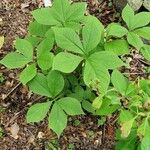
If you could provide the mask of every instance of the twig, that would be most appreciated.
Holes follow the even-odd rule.
[[[2,99],[5,100],[6,100],[11,93],[18,87],[21,85],[21,82],[19,82],[7,95]]]
[[[43,97],[45,99],[47,97],[43,96],[41,96],[37,97],[34,101],[35,102],[40,101]]]
[[[146,65],[150,66],[150,63],[145,61],[146,60],[140,59],[139,60],[140,62]]]
[[[141,72],[137,73],[139,72],[132,73],[128,72],[130,73],[127,72],[125,72],[121,74],[125,74],[129,75],[127,74],[132,75],[141,75],[146,74],[150,74],[150,73],[146,72]]]

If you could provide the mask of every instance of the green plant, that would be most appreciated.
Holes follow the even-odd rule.
[[[129,65],[122,61],[120,57],[126,54],[129,54],[131,48],[135,48],[140,51],[148,61],[150,57],[149,45],[145,45],[140,37],[140,36],[149,40],[150,27],[145,27],[150,21],[150,13],[144,12],[135,15],[132,9],[127,5],[124,9],[122,15],[124,21],[126,22],[128,29],[117,23],[112,23],[105,28],[96,17],[85,15],[86,5],[85,3],[75,3],[71,4],[66,0],[55,0],[53,6],[50,8],[44,8],[33,11],[32,14],[35,20],[29,26],[29,35],[24,39],[17,39],[15,45],[16,51],[10,53],[3,58],[0,63],[11,69],[20,68],[24,68],[20,75],[19,80],[25,85],[27,85],[32,92],[45,97],[47,101],[45,102],[34,104],[29,109],[26,117],[28,123],[41,121],[48,115],[49,126],[59,137],[67,125],[67,116],[78,115],[83,115],[84,113],[82,109],[93,114],[94,115],[105,116],[116,111],[120,112],[119,122],[121,123],[121,137],[125,138],[130,136],[132,128],[138,128],[137,123],[141,126],[146,121],[149,128],[149,107],[145,108],[144,104],[149,98],[149,80],[142,80],[137,83],[130,82],[118,69],[123,66],[129,67]],[[139,134],[134,134],[137,140],[137,135],[141,138],[142,143],[145,143],[147,137],[141,129],[141,131],[144,135]],[[132,147],[136,146],[132,141]],[[122,138],[118,141],[121,142]],[[123,115],[129,115],[127,117]]]

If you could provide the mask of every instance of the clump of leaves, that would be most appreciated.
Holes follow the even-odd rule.
[[[145,45],[140,37],[147,39],[149,39],[150,27],[144,27],[150,23],[150,12],[143,12],[135,15],[133,10],[127,5],[122,13],[123,20],[126,22],[128,28],[126,28],[117,23],[112,23],[105,28],[97,18],[86,14],[86,3],[82,2],[78,3],[71,3],[67,0],[54,0],[54,5],[50,8],[43,8],[33,11],[32,14],[35,20],[29,25],[29,35],[24,39],[17,39],[15,45],[16,51],[10,53],[3,58],[0,63],[11,69],[19,68],[23,68],[19,78],[23,85],[27,85],[32,92],[46,97],[46,100],[41,103],[36,103],[29,108],[26,118],[28,123],[32,123],[41,121],[47,117],[49,124],[49,128],[53,130],[59,137],[67,125],[67,120],[68,116],[79,115],[83,115],[84,113],[83,109],[95,115],[105,116],[118,110],[121,112],[119,120],[121,124],[121,136],[125,138],[130,136],[131,129],[138,126],[134,123],[141,125],[146,121],[149,127],[149,106],[146,105],[146,102],[149,98],[149,81],[145,80],[139,81],[139,86],[135,83],[130,82],[118,69],[123,66],[129,67],[126,63],[121,60],[120,56],[130,53],[130,48],[134,47],[140,51],[148,61],[150,57],[149,45]],[[140,136],[143,144],[146,141],[141,134],[141,132],[138,132],[139,138]],[[121,117],[124,113],[126,116],[126,111],[129,116],[126,121],[125,117]],[[123,105],[127,101],[127,105]]]

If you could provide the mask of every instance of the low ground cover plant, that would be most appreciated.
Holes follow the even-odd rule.
[[[118,23],[112,23],[105,27],[102,24],[97,18],[86,13],[86,3],[82,2],[78,3],[71,3],[67,0],[55,0],[53,6],[50,8],[44,8],[38,9],[32,12],[34,19],[30,24],[28,28],[29,32],[28,36],[24,39],[17,38],[15,45],[16,51],[8,54],[0,61],[0,63],[11,69],[21,68],[23,69],[19,76],[19,79],[22,84],[28,86],[30,91],[39,95],[43,96],[43,103],[37,103],[31,106],[28,111],[26,117],[28,123],[32,123],[41,121],[45,118],[47,118],[49,123],[49,128],[53,130],[59,137],[67,125],[67,120],[68,116],[79,115],[83,115],[87,112],[97,116],[106,116],[118,111],[118,119],[117,121],[120,126],[116,133],[116,138],[117,142],[116,147],[117,150],[123,150],[127,149],[134,150],[137,148],[143,150],[147,150],[150,146],[150,79],[139,79],[136,81],[129,81],[128,77],[121,72],[121,67],[125,67],[130,68],[129,64],[121,59],[125,55],[129,54],[132,49],[137,49],[146,60],[150,61],[150,45],[144,44],[143,39],[150,40],[150,27],[146,26],[150,23],[150,12],[143,12],[136,14],[134,12],[128,4],[122,12],[122,18],[125,23],[125,27]]]

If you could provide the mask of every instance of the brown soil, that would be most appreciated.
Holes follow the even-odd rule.
[[[42,122],[34,124],[27,124],[25,118],[26,112],[28,107],[33,103],[37,102],[42,101],[42,98],[29,92],[27,88],[19,84],[18,80],[18,70],[14,70],[12,71],[8,70],[2,66],[0,66],[0,73],[4,74],[5,80],[0,86],[0,126],[3,130],[3,136],[0,140],[0,150],[43,150],[47,149],[50,150],[51,144],[56,145],[52,143],[57,141],[56,135],[52,131],[47,128],[47,122],[46,120]],[[60,149],[64,150],[69,149],[69,146],[74,145],[74,149],[79,150],[114,150],[115,136],[115,132],[114,117],[107,117],[107,125],[98,127],[97,122],[97,118],[90,115],[85,116],[81,116],[70,118],[69,121],[68,126],[63,134],[58,141]],[[41,0],[13,0],[1,0],[0,5],[0,18],[2,18],[2,24],[0,21],[0,35],[5,35],[5,43],[3,47],[0,52],[0,59],[9,52],[13,50],[13,44],[16,37],[24,37],[27,33],[27,27],[29,23],[32,18],[30,12],[35,9],[43,6]],[[101,20],[103,24],[107,25],[109,23],[117,20],[116,13],[112,6],[108,6],[109,2],[106,0],[98,0],[101,2],[97,2],[94,0],[88,0],[88,9],[91,14],[97,16]],[[19,130],[18,135],[14,136],[12,133],[13,130]],[[74,124],[77,120],[80,122],[79,125]],[[1,112],[1,107],[5,108],[5,111]],[[137,65],[139,69],[139,67],[142,63]],[[138,59],[136,57],[135,61]],[[143,69],[143,65],[141,68]]]

